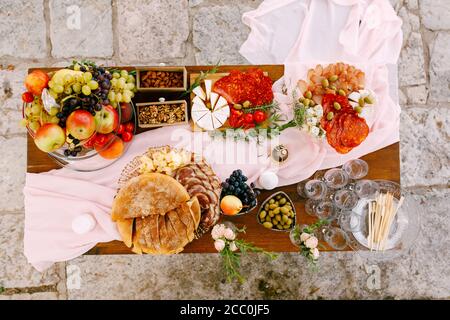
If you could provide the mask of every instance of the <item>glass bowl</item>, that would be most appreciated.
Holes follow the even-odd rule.
[[[113,132],[113,136],[103,147],[95,149],[93,148],[82,148],[82,151],[76,156],[67,156],[63,153],[68,147],[67,143],[60,148],[52,152],[47,153],[50,158],[61,167],[68,168],[72,170],[87,172],[99,170],[111,165],[124,155],[132,141],[128,142],[124,142],[124,149],[121,156],[114,159],[107,159],[102,157],[99,153],[109,148],[118,137],[117,133]],[[130,102],[132,109],[131,121],[134,125],[133,137],[136,135],[137,119],[136,109],[134,103]],[[29,134],[33,139],[36,133],[27,125],[26,127]],[[25,120],[25,109],[28,104],[23,102],[22,111],[22,115]],[[116,109],[119,116],[119,123],[121,123],[122,118],[120,106]],[[90,138],[80,142],[81,145],[87,142]]]
[[[263,222],[260,221],[260,212],[265,209],[264,208],[267,203],[272,199],[279,195],[281,195],[286,198],[289,203],[291,204],[294,215],[292,219],[293,220],[290,228],[288,229],[283,229],[271,228],[270,230],[274,231],[283,232],[289,232],[295,227],[296,223],[296,212],[294,203],[291,199],[286,193],[282,191],[279,191],[271,195],[261,204],[260,208],[256,217],[258,223],[262,226],[263,226]]]
[[[368,213],[369,215],[368,203],[374,198],[361,198],[356,206],[352,211],[350,218],[350,224],[355,227],[346,230],[349,242],[349,246],[364,258],[377,261],[389,260],[406,252],[413,244],[418,236],[420,229],[420,222],[418,207],[414,199],[406,194],[397,183],[391,181],[381,180],[373,180],[378,183],[380,192],[385,193],[389,191],[394,195],[394,203],[397,204],[401,197],[404,197],[403,204],[398,211],[389,233],[384,250],[376,250],[376,247],[371,251],[368,244]]]

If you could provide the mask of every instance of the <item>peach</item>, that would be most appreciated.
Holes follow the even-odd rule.
[[[228,195],[221,199],[220,207],[224,215],[235,215],[239,213],[242,209],[243,205],[241,201],[238,197],[232,195]]]
[[[96,148],[100,156],[101,156],[106,159],[114,159],[118,158],[123,154],[124,148],[124,144],[121,138],[120,138],[116,136],[112,136],[113,141],[109,142],[106,146],[107,147],[102,147]]]
[[[49,80],[49,76],[44,72],[40,70],[36,70],[27,75],[27,76],[24,83],[27,90],[28,91],[37,96],[41,95],[43,89],[47,87],[48,85]]]

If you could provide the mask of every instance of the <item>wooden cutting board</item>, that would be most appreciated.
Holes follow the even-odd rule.
[[[226,217],[225,220],[231,221],[240,227],[245,225],[247,231],[242,237],[258,246],[273,252],[294,252],[298,249],[291,244],[288,233],[268,230],[258,224],[256,219],[257,209],[249,213],[236,217]],[[400,182],[399,142],[362,157],[369,165],[368,179],[382,179]],[[38,150],[32,139],[28,136],[27,151],[27,172],[39,173],[48,171],[59,167],[46,154]],[[263,191],[258,198],[258,203],[261,203],[273,193],[281,190],[287,193],[294,203],[297,214],[297,223],[302,224],[314,223],[316,219],[306,214],[304,210],[304,201],[298,197],[295,184],[289,186],[281,187],[271,191]],[[133,254],[120,240],[106,243],[100,243],[86,254]],[[183,253],[216,253],[211,237],[207,234],[200,239],[195,240],[186,247]],[[159,96],[163,96],[167,99],[174,99],[179,97],[179,93],[137,93],[135,102],[157,101]],[[281,65],[263,65],[259,67],[264,71],[275,81],[282,77],[285,67]],[[212,68],[211,66],[187,66],[188,79],[192,79],[191,75],[206,71]],[[245,70],[252,66],[220,66],[218,77],[234,69]],[[330,251],[334,250],[325,244],[323,250]],[[134,68],[130,67],[126,68],[130,70]],[[43,69],[49,71],[54,69]]]

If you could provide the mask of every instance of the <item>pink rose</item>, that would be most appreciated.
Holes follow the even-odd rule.
[[[303,232],[300,236],[300,238],[301,242],[305,242],[307,239],[311,237],[312,236],[308,233]]]
[[[319,250],[316,248],[314,248],[311,250],[314,260],[317,260],[319,257]]]
[[[317,247],[318,243],[318,239],[314,236],[310,236],[305,242],[305,246],[312,249]]]
[[[214,226],[212,232],[211,230],[211,235],[214,240],[216,240],[222,238],[226,229],[225,225],[221,224],[219,224]]]
[[[234,241],[230,243],[230,249],[231,251],[235,251],[239,249],[238,248],[235,243]]]
[[[226,228],[223,234],[224,235],[226,239],[230,240],[234,240],[236,237],[236,236],[233,230],[229,228]]]
[[[225,241],[221,239],[216,239],[218,240],[215,240],[214,244],[215,248],[218,252],[221,252],[225,247]]]

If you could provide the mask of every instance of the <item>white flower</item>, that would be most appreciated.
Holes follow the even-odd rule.
[[[301,242],[305,242],[307,239],[311,237],[312,236],[308,233],[303,232],[300,236],[300,238]]]
[[[313,248],[312,250],[311,248],[311,252],[313,256],[313,259],[316,260],[319,258],[319,250],[317,248]]]
[[[226,229],[228,229],[224,226],[226,225],[220,224],[214,226],[212,232],[211,230],[211,235],[214,240],[215,240],[219,239],[223,237]]]
[[[230,249],[231,251],[235,251],[239,249],[238,248],[235,243],[234,241],[230,243]]]
[[[225,241],[221,239],[217,239],[216,241],[215,239],[214,245],[215,249],[219,252],[221,252],[225,247]]]
[[[312,249],[312,248],[316,248],[318,244],[318,239],[314,236],[312,236],[305,241],[305,246]]]
[[[223,234],[224,235],[226,239],[230,240],[234,240],[236,237],[236,236],[233,230],[229,228],[226,228]]]
[[[313,108],[307,108],[306,111],[306,115],[307,117],[311,117],[314,116],[315,113]]]
[[[361,94],[358,92],[353,92],[348,95],[348,99],[351,101],[358,102],[361,97]]]
[[[309,132],[312,136],[317,137],[318,137],[320,133],[320,129],[319,128],[315,126],[311,126],[309,129]]]
[[[317,117],[321,118],[323,115],[323,107],[319,104],[315,106],[314,105],[314,110]]]
[[[306,121],[308,125],[313,126],[315,126],[317,124],[318,120],[316,117],[311,117],[306,119],[308,120]]]

